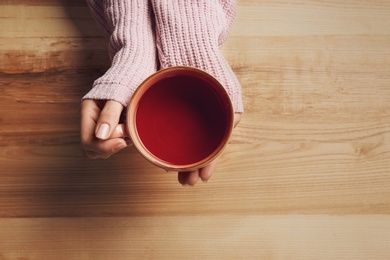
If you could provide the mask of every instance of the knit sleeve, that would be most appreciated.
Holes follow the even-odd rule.
[[[209,73],[218,79],[226,89],[232,101],[235,112],[239,113],[243,112],[243,107],[241,95],[241,86],[236,76],[228,63],[222,54],[220,48],[227,38],[228,33],[234,19],[235,13],[235,4],[234,0],[182,0],[178,1],[158,0],[152,0],[156,23],[156,42],[160,64],[162,68],[174,66],[190,66],[199,68]]]
[[[122,105],[127,106],[133,93],[143,80],[155,72],[158,66],[155,42],[155,36],[153,24],[152,10],[149,2],[144,0],[87,0],[92,13],[102,30],[109,39],[109,54],[111,61],[111,65],[106,73],[95,81],[92,88],[82,99],[113,100],[120,102]]]

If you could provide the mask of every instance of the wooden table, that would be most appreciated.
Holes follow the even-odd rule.
[[[390,0],[358,1],[278,1],[238,0],[237,18],[229,40],[223,50],[243,86],[243,98],[246,111],[221,159],[211,182],[191,187],[178,185],[175,173],[167,173],[150,165],[134,149],[128,149],[106,160],[88,160],[79,145],[79,99],[90,89],[92,82],[108,68],[106,44],[83,1],[47,0],[8,0],[0,2],[0,259],[324,259],[390,259]]]

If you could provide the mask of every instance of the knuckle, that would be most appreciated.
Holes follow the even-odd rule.
[[[111,157],[111,153],[110,155],[105,155],[101,157],[101,158],[105,160]]]
[[[90,159],[97,159],[98,157],[98,156],[95,152],[89,151],[85,151],[86,156]]]
[[[101,110],[100,118],[102,118],[109,121],[119,120],[120,115],[123,108],[118,102],[118,104],[114,103],[107,103],[104,107],[102,111]]]
[[[93,150],[93,143],[89,140],[83,140],[82,138],[81,143],[81,145],[84,150],[89,151]]]

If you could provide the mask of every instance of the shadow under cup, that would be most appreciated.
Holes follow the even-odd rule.
[[[182,171],[191,171],[205,166],[218,156],[227,143],[233,128],[234,114],[229,96],[223,87],[215,78],[203,71],[192,67],[172,67],[157,72],[148,78],[142,83],[134,94],[128,108],[127,117],[128,130],[135,147],[146,159],[158,166],[167,170]]]

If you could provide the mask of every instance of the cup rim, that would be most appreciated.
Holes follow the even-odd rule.
[[[213,160],[220,155],[226,146],[230,138],[233,129],[234,119],[234,114],[232,102],[226,90],[218,80],[208,73],[198,68],[187,66],[173,66],[175,67],[164,68],[154,73],[145,79],[134,92],[128,106],[126,117],[128,133],[136,149],[147,161],[161,168],[171,171],[192,171],[203,167],[207,165]],[[154,85],[154,81],[158,81],[161,76],[165,74],[173,76],[178,75],[186,75],[186,73],[198,74],[203,79],[208,79],[212,87],[217,90],[219,98],[223,100],[225,108],[229,112],[228,119],[228,127],[221,143],[208,156],[197,162],[186,164],[173,164],[160,159],[154,155],[145,147],[138,134],[136,122],[136,117],[139,101],[143,93],[145,93],[148,89]]]

